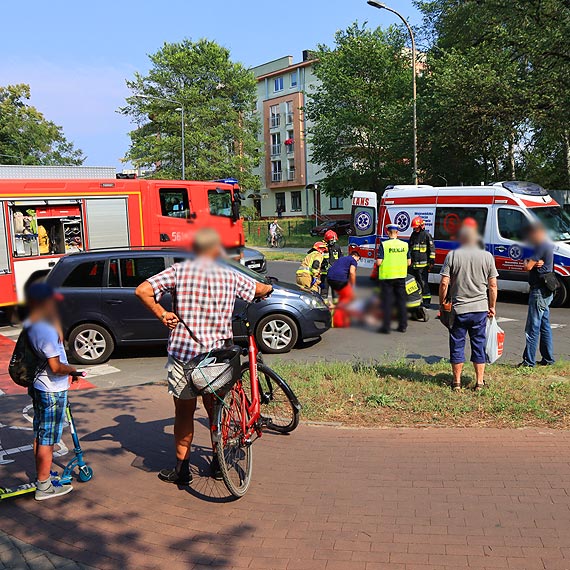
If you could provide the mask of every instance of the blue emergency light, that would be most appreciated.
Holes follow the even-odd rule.
[[[223,183],[227,184],[236,185],[239,183],[237,179],[235,178],[227,178],[223,179],[219,179],[214,181],[216,182]]]

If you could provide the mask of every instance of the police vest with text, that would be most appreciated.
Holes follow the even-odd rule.
[[[406,278],[408,269],[408,244],[402,240],[396,239],[390,239],[383,242],[384,258],[379,268],[378,279],[383,280]]]

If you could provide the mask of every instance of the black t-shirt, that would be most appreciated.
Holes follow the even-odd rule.
[[[552,243],[548,242],[544,242],[536,247],[531,260],[536,261],[544,260],[544,264],[541,268],[534,266],[529,273],[529,283],[532,290],[543,286],[543,281],[542,276],[553,271],[554,262],[553,261],[553,255],[554,247]]]

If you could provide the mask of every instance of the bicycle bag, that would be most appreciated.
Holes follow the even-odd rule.
[[[8,372],[12,380],[18,385],[25,388],[31,387],[37,377],[45,368],[47,364],[46,360],[39,357],[32,346],[29,337],[28,332],[25,328],[20,334],[18,338],[8,366]]]

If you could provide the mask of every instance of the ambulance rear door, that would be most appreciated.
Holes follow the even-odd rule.
[[[376,256],[376,247],[378,227],[377,197],[376,193],[370,192],[357,191],[353,193],[352,206],[352,232],[349,239],[349,251],[358,250],[361,255],[360,265],[372,267]]]

